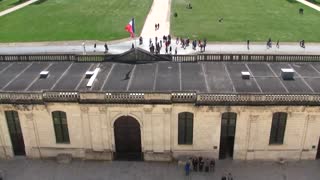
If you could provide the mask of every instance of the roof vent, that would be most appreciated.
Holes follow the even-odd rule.
[[[47,78],[49,71],[41,71],[40,74],[40,78]]]
[[[242,75],[242,79],[250,79],[250,72],[246,71],[242,71],[241,74]]]
[[[294,69],[290,68],[281,68],[281,76],[283,80],[293,80],[294,74],[295,70],[294,72]]]
[[[93,76],[94,72],[95,71],[87,71],[85,75],[85,78],[91,78]]]

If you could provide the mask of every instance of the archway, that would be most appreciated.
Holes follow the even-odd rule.
[[[140,125],[138,121],[134,118],[130,116],[121,116],[115,121],[114,126],[114,130],[115,144],[116,150],[114,154],[114,159],[117,160],[142,160],[143,158],[141,148],[141,138]]]

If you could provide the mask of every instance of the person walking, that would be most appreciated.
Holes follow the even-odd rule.
[[[224,174],[221,178],[221,180],[227,180],[227,178]]]
[[[134,49],[134,43],[132,43],[132,47],[130,48]]]
[[[193,169],[196,173],[198,170],[198,161],[197,157],[194,157],[192,160]]]
[[[168,54],[168,46],[166,46],[165,49],[165,53]]]
[[[94,46],[94,52],[96,52],[96,46],[97,46],[95,41]]]
[[[300,41],[300,46],[303,48],[305,48],[305,41],[303,40]]]
[[[177,46],[175,49],[175,55],[177,55]]]
[[[207,39],[205,37],[204,39],[203,43],[204,41],[203,46],[203,50],[205,53],[205,49],[207,44]]]
[[[279,40],[277,40],[276,46],[279,50]]]
[[[83,56],[84,54],[85,56],[86,52],[85,42],[82,43],[83,49]]]
[[[210,162],[209,158],[206,158],[205,163],[204,161],[204,166],[205,172],[209,172]]]
[[[210,171],[214,172],[215,170],[215,160],[213,159],[211,159],[210,164]]]
[[[233,177],[231,173],[228,173],[227,180],[233,180]]]
[[[267,42],[267,49],[272,48],[272,41],[270,37]]]
[[[249,51],[249,48],[250,40],[247,40],[247,48]]]
[[[172,47],[171,45],[169,49],[170,53],[171,55],[172,53]]]
[[[107,53],[109,49],[108,50],[108,46],[106,42],[104,46],[105,48],[105,53]]]
[[[185,165],[185,172],[186,176],[189,176],[190,170],[190,163],[188,160]]]
[[[199,160],[199,171],[202,172],[203,170],[204,165],[204,161],[202,157],[200,155]]]

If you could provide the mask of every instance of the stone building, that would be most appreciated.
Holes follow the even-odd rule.
[[[121,55],[111,56],[42,55],[24,56],[0,56],[0,157],[9,158],[19,155],[35,158],[55,157],[60,154],[70,154],[73,158],[108,160],[119,159],[143,159],[147,161],[166,161],[191,155],[224,159],[229,158],[244,160],[315,159],[320,157],[319,139],[320,133],[320,63],[314,61],[320,58],[315,56],[246,55],[205,55],[183,56],[154,56],[143,51],[135,49]]]

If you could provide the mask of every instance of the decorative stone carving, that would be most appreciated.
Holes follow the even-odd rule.
[[[163,112],[167,113],[171,113],[172,112],[172,108],[171,107],[169,108],[162,108]]]
[[[100,114],[101,113],[106,113],[107,109],[107,107],[103,106],[101,107],[99,107]]]
[[[89,108],[85,106],[81,106],[80,108],[81,112],[89,113],[88,112]]]
[[[33,105],[13,105],[14,108],[19,111],[31,111],[33,109]]]
[[[149,113],[151,113],[153,109],[153,107],[149,106],[147,107],[145,107],[143,108],[144,112]]]
[[[260,115],[250,115],[249,118],[251,122],[254,122],[258,120],[259,116]]]

